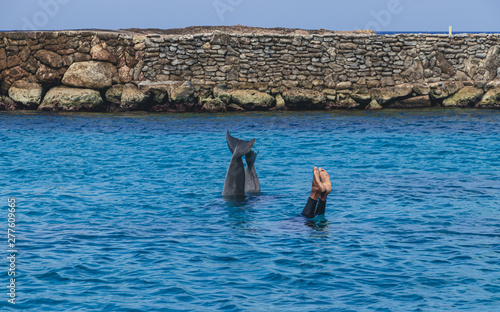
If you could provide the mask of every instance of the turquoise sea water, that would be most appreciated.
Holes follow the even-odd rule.
[[[196,114],[72,114],[0,113],[0,170],[3,246],[7,245],[7,198],[17,199],[17,305],[8,304],[7,286],[0,298],[0,311],[49,311],[500,311],[500,111],[431,109],[414,111],[249,113],[212,115]],[[221,196],[225,173],[231,156],[225,141],[225,129],[240,139],[256,138],[255,149],[260,151],[256,166],[263,193],[238,203],[225,201]],[[332,175],[333,191],[328,199],[326,215],[310,222],[299,216],[310,192],[312,166],[324,166]],[[2,286],[8,285],[6,251],[4,247],[1,265]]]

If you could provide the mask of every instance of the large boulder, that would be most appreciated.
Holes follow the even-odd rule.
[[[44,86],[48,86],[47,87],[56,85],[60,83],[61,79],[62,76],[60,71],[42,64],[39,67],[36,72],[36,77],[40,83]]]
[[[400,86],[380,88],[376,88],[371,90],[371,95],[372,99],[375,99],[378,103],[382,105],[392,101],[399,100],[404,98],[410,96],[413,90],[413,86],[409,85],[402,85]]]
[[[205,100],[202,102],[203,104],[200,111],[213,113],[218,112],[224,112],[227,110],[226,105],[221,99],[216,97],[217,98],[209,98]]]
[[[185,81],[184,83],[180,82],[172,84],[169,89],[169,98],[171,102],[175,102],[179,103],[186,102],[192,102],[193,100],[194,89],[190,81]]]
[[[92,47],[90,53],[92,60],[102,61],[111,62],[116,64],[118,60],[119,59],[108,51],[106,43],[102,43],[96,45]]]
[[[141,108],[144,103],[148,100],[148,94],[140,90],[136,85],[132,84],[127,84],[123,86],[123,91],[122,91],[120,107],[124,109],[131,110],[135,110]]]
[[[442,104],[445,107],[461,107],[474,106],[479,103],[482,98],[484,94],[484,90],[469,86],[461,89],[456,93],[450,97],[445,99]]]
[[[317,91],[305,89],[294,88],[284,91],[282,95],[285,101],[287,107],[293,109],[315,109],[324,108],[326,105],[326,96],[322,93]]]
[[[106,100],[111,103],[116,104],[120,104],[124,86],[122,85],[114,85],[106,91],[105,96]]]
[[[214,97],[218,98],[222,101],[227,104],[229,104],[231,100],[231,95],[228,91],[227,86],[223,84],[221,84],[214,87],[213,92]]]
[[[28,108],[36,109],[40,103],[42,99],[42,86],[36,83],[33,83],[22,80],[20,80],[13,83],[9,90],[9,97],[16,102],[26,106]]]
[[[372,100],[365,108],[365,110],[380,110],[384,108],[376,101],[376,100]]]
[[[259,110],[268,109],[274,104],[275,98],[267,93],[260,92],[256,90],[232,90],[230,92],[232,101],[238,105],[246,110]]]
[[[59,68],[63,66],[63,58],[58,54],[54,52],[46,50],[40,50],[36,52],[35,57],[37,59],[42,63],[53,68]]]
[[[174,84],[178,83],[180,82],[168,81],[160,81],[158,82],[144,81],[140,82],[138,86],[140,90],[144,92],[150,94],[152,101],[157,104],[163,104],[168,102],[168,92]]]
[[[429,84],[430,90],[429,95],[431,99],[431,100],[435,100],[439,101],[444,99],[458,92],[464,86],[462,82],[453,82],[450,81],[446,82],[438,82]]]
[[[417,84],[414,84],[413,87],[413,93],[415,93],[417,95],[421,95],[421,96],[425,95],[429,95],[431,89],[428,83],[421,83]]]
[[[500,86],[495,88],[488,90],[481,100],[476,106],[478,108],[500,108]]]
[[[117,74],[117,69],[112,63],[97,61],[89,61],[83,62],[73,63],[68,69],[64,75],[62,81],[65,85],[77,87],[96,89],[103,89],[111,87],[113,83],[113,80]]]
[[[48,91],[38,109],[41,110],[56,111],[60,110],[65,111],[92,111],[99,110],[103,102],[99,92],[95,90],[75,88],[65,87],[59,86],[61,87],[54,87]]]

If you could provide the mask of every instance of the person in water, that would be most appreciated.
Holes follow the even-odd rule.
[[[226,137],[227,145],[233,155],[226,174],[222,195],[232,197],[236,196],[241,197],[247,194],[254,194],[259,193],[261,189],[259,180],[257,176],[254,164],[258,153],[251,150],[255,142],[255,138],[250,141],[244,141],[231,136],[227,130]],[[306,218],[313,218],[318,215],[324,215],[326,206],[326,199],[328,195],[332,190],[330,178],[325,169],[313,167],[313,178],[310,196],[302,213]],[[245,170],[242,158],[244,155],[248,166]]]
[[[328,174],[325,169],[321,168],[313,167],[313,174],[312,187],[311,191],[310,196],[301,214],[307,218],[313,218],[318,215],[323,215],[325,212],[326,204],[326,200],[328,195],[332,190],[330,178]]]

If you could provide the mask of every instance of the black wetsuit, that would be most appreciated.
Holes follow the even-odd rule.
[[[305,207],[303,210],[302,215],[306,217],[307,218],[313,218],[318,215],[321,215],[325,213],[326,204],[326,200],[324,201],[320,199],[318,200],[313,200],[313,199],[309,197]]]

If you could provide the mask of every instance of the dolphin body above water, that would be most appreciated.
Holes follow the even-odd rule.
[[[259,193],[261,191],[260,184],[259,180],[257,176],[254,164],[258,154],[258,152],[251,151],[245,155],[245,157],[247,164],[245,171],[245,193],[256,194],[254,193]]]
[[[254,164],[257,154],[251,150],[256,140],[246,141],[240,140],[231,136],[227,130],[226,138],[228,146],[233,155],[230,162],[226,175],[222,195],[225,196],[244,196],[245,192],[250,193],[260,192],[260,185],[255,170]],[[242,155],[245,155],[247,166],[246,173],[242,159]]]

